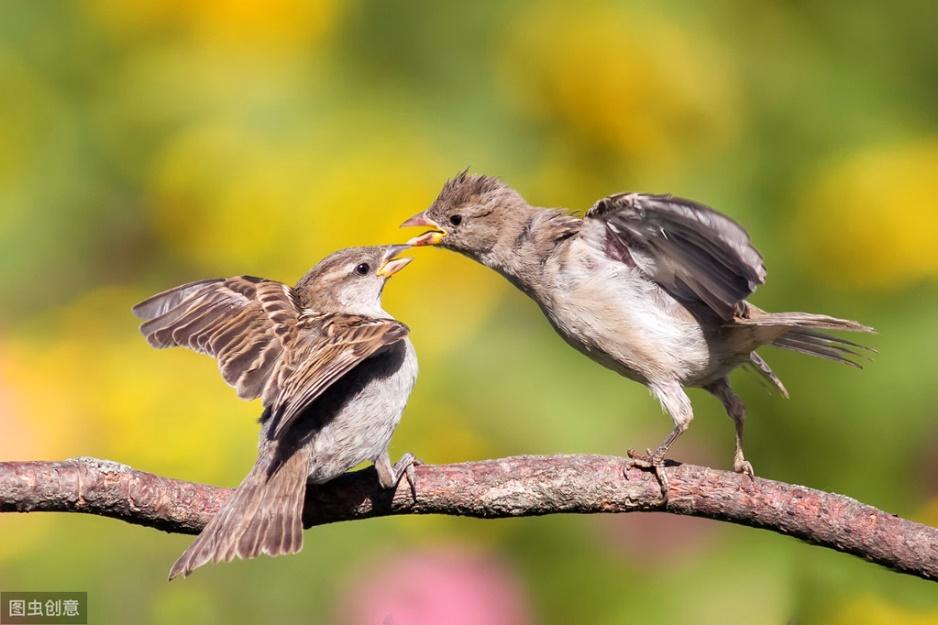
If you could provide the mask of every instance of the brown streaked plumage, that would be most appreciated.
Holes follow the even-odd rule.
[[[261,398],[264,410],[257,463],[233,496],[174,565],[169,579],[186,574],[208,562],[296,552],[302,548],[302,510],[307,482],[326,482],[363,461],[374,461],[382,486],[395,487],[403,473],[411,477],[413,457],[407,454],[394,467],[390,463],[387,447],[416,379],[417,365],[406,327],[385,313],[379,301],[386,279],[410,261],[394,257],[407,246],[343,249],[320,262],[292,288],[279,282],[247,276],[193,282],[156,295],[134,307],[134,313],[145,320],[140,329],[154,347],[184,346],[216,357],[224,379],[245,399]]]
[[[727,375],[738,366],[748,365],[787,397],[787,390],[756,349],[769,344],[858,367],[855,357],[868,348],[828,334],[827,330],[869,332],[873,329],[853,321],[809,313],[768,313],[745,301],[767,277],[763,261],[744,229],[728,217],[696,202],[666,195],[620,193],[598,200],[582,219],[561,210],[532,207],[516,191],[495,178],[462,172],[446,183],[431,207],[401,225],[432,228],[409,242],[415,245],[436,245],[457,251],[499,272],[538,303],[554,328],[570,345],[606,367],[647,386],[674,420],[674,429],[653,453],[628,452],[636,464],[655,469],[666,495],[667,481],[661,468],[669,446],[686,430],[694,415],[684,387],[704,387],[721,400],[736,428],[735,470],[753,475],[742,446],[745,409],[728,384]]]

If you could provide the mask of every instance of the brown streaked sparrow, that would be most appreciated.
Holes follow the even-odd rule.
[[[365,460],[374,462],[381,486],[393,489],[406,474],[413,490],[413,458],[409,453],[392,466],[387,448],[416,380],[418,365],[406,326],[390,317],[379,301],[387,279],[411,261],[396,256],[408,246],[348,248],[323,259],[293,287],[275,281],[247,276],[194,282],[160,293],[134,307],[135,314],[145,320],[140,329],[153,347],[184,346],[216,357],[224,379],[245,399],[261,398],[264,406],[258,455],[255,465],[233,495],[172,567],[169,577],[185,576],[206,563],[298,552],[303,547],[302,515],[307,483],[327,482]]]
[[[412,245],[435,245],[459,252],[499,272],[539,305],[553,327],[570,345],[602,365],[647,386],[675,422],[673,429],[657,448],[644,454],[629,449],[631,464],[655,470],[666,497],[667,479],[661,468],[670,446],[688,427],[694,415],[685,387],[702,387],[720,399],[736,427],[735,471],[752,475],[754,470],[743,454],[744,406],[727,381],[728,374],[739,365],[749,365],[787,397],[785,387],[756,350],[768,344],[857,366],[853,359],[864,347],[829,334],[825,330],[872,332],[871,327],[825,315],[798,312],[768,313],[745,301],[767,277],[762,257],[752,245],[746,232],[730,218],[698,203],[666,195],[620,193],[598,200],[581,219],[563,210],[532,207],[515,190],[493,177],[461,173],[448,181],[429,209],[403,222],[402,227],[426,226],[431,230],[410,240]]]

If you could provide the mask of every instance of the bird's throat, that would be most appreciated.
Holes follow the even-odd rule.
[[[517,211],[516,218],[505,224],[496,243],[491,249],[480,254],[476,260],[500,273],[514,285],[533,298],[543,283],[544,266],[548,258],[555,252],[561,228],[568,227],[568,216],[560,211],[527,206],[525,210]]]

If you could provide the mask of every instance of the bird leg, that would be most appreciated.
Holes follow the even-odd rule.
[[[661,488],[663,498],[667,500],[669,488],[669,484],[667,476],[664,470],[664,458],[671,445],[682,434],[686,427],[682,429],[680,426],[676,426],[668,436],[654,452],[647,448],[644,454],[632,448],[627,451],[629,458],[627,465],[628,468],[635,467],[654,470],[657,479]]]
[[[410,453],[405,453],[392,467],[388,453],[386,449],[375,461],[375,467],[377,471],[380,485],[386,489],[396,488],[401,479],[405,476],[409,484],[415,502],[417,497],[416,492],[416,483],[415,466],[421,463]]]
[[[693,418],[692,408],[689,399],[678,382],[650,386],[652,393],[657,397],[664,408],[670,414],[675,425],[672,431],[657,448],[653,453],[649,448],[644,454],[633,449],[628,450],[627,468],[636,467],[654,470],[661,489],[663,498],[667,501],[669,488],[669,484],[664,468],[664,460],[665,456],[676,439],[687,430]]]
[[[741,400],[731,389],[725,378],[704,387],[705,389],[718,398],[722,402],[729,417],[733,420],[735,428],[736,446],[734,461],[734,472],[746,474],[753,478],[754,474],[752,464],[745,459],[743,451],[743,433],[746,414],[745,407]]]

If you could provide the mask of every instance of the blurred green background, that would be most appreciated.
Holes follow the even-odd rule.
[[[765,355],[793,393],[790,401],[769,395],[751,375],[733,377],[750,410],[747,455],[762,476],[839,492],[921,521],[938,525],[938,114],[938,10],[933,0],[801,2],[397,2],[165,0],[8,1],[0,9],[0,459],[49,459],[92,454],[178,478],[235,486],[253,462],[260,406],[237,400],[209,358],[181,350],[153,351],[139,335],[129,307],[151,293],[194,279],[249,273],[292,282],[324,255],[343,246],[402,240],[397,224],[431,202],[445,178],[464,167],[501,176],[536,204],[583,210],[603,194],[626,190],[670,192],[708,202],[744,223],[767,260],[770,281],[753,298],[764,309],[821,311],[877,326],[875,361],[862,372],[768,349]],[[301,555],[208,567],[187,580],[166,584],[165,572],[191,539],[79,514],[0,516],[0,587],[4,590],[87,590],[92,623],[236,623],[269,622],[517,625],[581,623],[938,624],[936,586],[764,531],[665,515],[573,516],[494,521],[414,517],[347,523],[311,529]],[[619,454],[657,442],[671,426],[645,391],[590,362],[557,339],[533,304],[491,272],[449,252],[422,250],[386,292],[386,308],[410,326],[423,371],[392,448],[435,463],[526,453],[586,452]],[[693,390],[697,419],[671,456],[727,468],[733,451],[732,426],[714,399]]]

